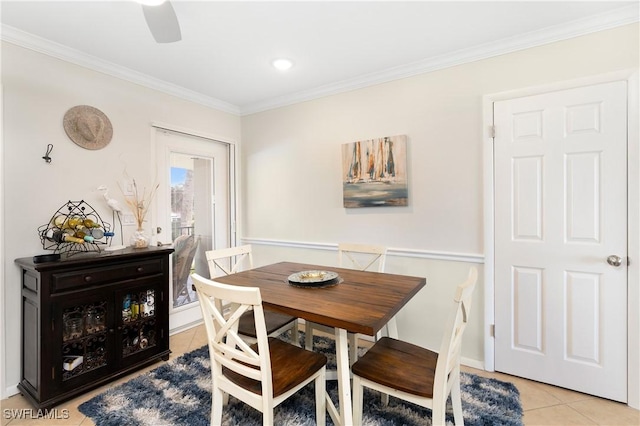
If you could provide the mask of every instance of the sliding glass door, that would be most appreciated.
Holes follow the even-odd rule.
[[[194,272],[206,277],[210,276],[204,252],[216,248],[230,247],[232,238],[233,182],[231,170],[232,146],[227,143],[157,128],[155,136],[162,193],[158,195],[158,219],[157,240],[165,244],[172,243],[175,250],[172,256],[172,269],[170,330],[178,330],[186,328],[200,320],[201,316],[196,293],[193,289],[190,274]]]

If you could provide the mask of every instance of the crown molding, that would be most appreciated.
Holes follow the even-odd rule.
[[[638,2],[633,5],[613,10],[605,13],[527,33],[519,36],[464,49],[437,57],[427,59],[323,86],[289,95],[266,100],[241,107],[234,105],[109,62],[88,54],[5,25],[1,27],[0,39],[7,42],[29,49],[162,92],[227,113],[243,116],[252,114],[392,81],[517,51],[638,22],[640,14],[640,8]]]
[[[80,51],[3,24],[1,28],[0,39],[7,42],[44,54],[102,73],[189,101],[221,111],[237,115],[241,113],[240,108],[237,106],[167,82],[113,63],[96,57]]]
[[[601,14],[559,25],[549,27],[517,36],[460,50],[436,57],[423,60],[327,85],[281,97],[267,100],[242,107],[241,114],[247,115],[341,93],[417,75],[517,51],[617,27],[640,21],[640,8],[638,3],[632,5],[617,9]]]

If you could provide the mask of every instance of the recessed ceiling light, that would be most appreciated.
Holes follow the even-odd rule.
[[[293,63],[291,60],[283,58],[278,58],[280,59],[275,59],[272,63],[273,66],[277,69],[283,71],[290,69],[293,65]]]

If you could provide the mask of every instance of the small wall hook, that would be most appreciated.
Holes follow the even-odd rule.
[[[45,152],[45,156],[41,157],[45,160],[46,163],[51,163],[52,159],[50,156],[51,153],[53,149],[53,144],[48,144],[46,154]]]

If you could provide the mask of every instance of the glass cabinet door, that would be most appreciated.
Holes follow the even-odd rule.
[[[108,326],[109,322],[108,301],[104,299],[84,302],[77,302],[71,305],[67,304],[62,308],[62,336],[61,349],[62,359],[57,368],[63,383],[76,377],[107,366],[110,348]]]
[[[116,354],[120,365],[134,363],[151,352],[158,352],[165,349],[167,336],[166,337],[161,322],[166,320],[165,316],[159,315],[159,309],[165,296],[162,291],[160,285],[152,280],[148,280],[148,284],[141,284],[116,293],[116,306],[121,308],[115,313],[118,333],[116,333]]]
[[[150,287],[128,292],[122,295],[120,300],[122,308],[121,312],[122,330],[121,336],[122,342],[122,357],[125,358],[139,352],[153,348],[157,345],[155,307],[156,291],[154,287]]]

